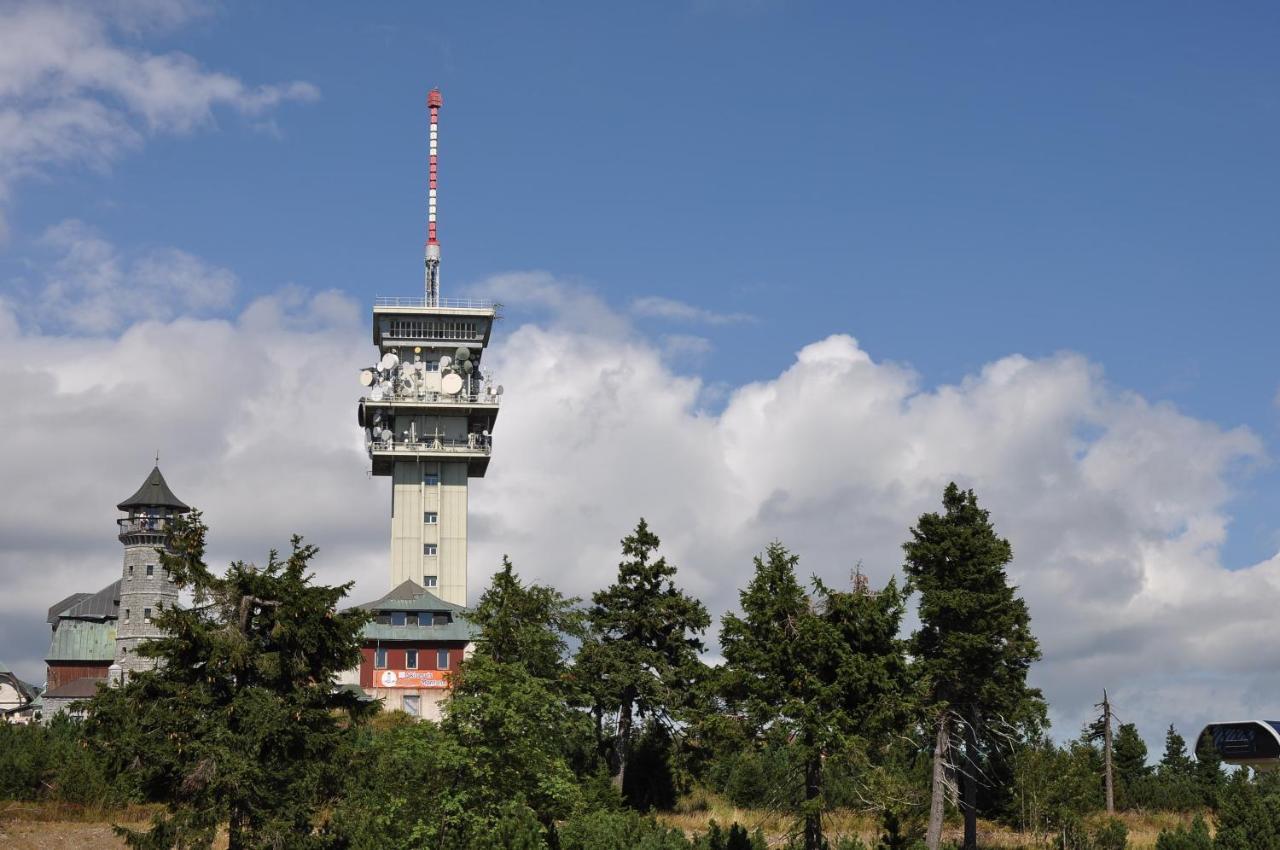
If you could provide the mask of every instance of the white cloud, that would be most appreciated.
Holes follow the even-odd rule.
[[[640,317],[661,319],[675,321],[721,325],[754,322],[756,317],[743,312],[718,312],[695,306],[679,300],[658,296],[644,296],[632,300],[630,307],[631,313]]]
[[[800,554],[802,571],[840,582],[857,563],[878,582],[897,571],[907,530],[921,512],[935,509],[949,479],[974,488],[1016,550],[1011,575],[1028,600],[1045,655],[1034,676],[1052,701],[1058,734],[1074,734],[1103,686],[1153,740],[1170,721],[1189,734],[1210,715],[1265,714],[1280,702],[1280,686],[1266,672],[1280,662],[1280,650],[1269,638],[1280,595],[1280,559],[1230,573],[1219,562],[1234,469],[1261,459],[1259,440],[1245,429],[1224,429],[1108,385],[1098,366],[1070,353],[1037,360],[1009,355],[954,385],[930,387],[908,368],[876,361],[850,336],[834,335],[803,347],[785,372],[726,390],[723,412],[710,415],[698,404],[708,388],[668,366],[662,344],[638,332],[588,290],[562,286],[546,273],[497,277],[487,287],[511,303],[542,304],[545,316],[519,326],[500,325],[487,359],[506,387],[489,474],[472,487],[472,595],[508,552],[523,574],[583,595],[609,581],[619,557],[618,541],[642,514],[651,521],[687,587],[718,613],[731,605],[751,572],[750,555],[779,538]],[[321,545],[320,576],[327,581],[357,580],[357,599],[387,588],[387,481],[368,478],[354,415],[356,369],[370,359],[365,308],[340,294],[289,291],[253,302],[235,320],[178,318],[133,323],[116,338],[53,336],[25,329],[0,306],[0,392],[15,402],[0,408],[0,480],[13,483],[0,498],[0,622],[9,663],[31,676],[46,642],[43,607],[73,589],[96,589],[118,575],[112,506],[142,479],[155,449],[176,493],[208,511],[216,560],[259,556],[297,530]]]
[[[23,317],[46,328],[93,333],[113,332],[138,320],[168,320],[178,315],[205,315],[228,307],[236,287],[235,274],[175,248],[152,249],[126,257],[92,228],[76,220],[67,220],[47,230],[40,240],[41,246],[56,253],[56,258],[41,270],[39,280],[16,285],[25,292]]]
[[[145,30],[179,25],[200,11],[198,4],[168,0],[141,2],[79,4],[22,2],[0,6],[0,204],[9,200],[16,181],[64,165],[103,168],[154,132],[184,133],[211,122],[216,109],[225,108],[256,119],[286,101],[311,101],[320,94],[312,84],[300,81],[252,86],[229,74],[203,68],[195,58],[180,52],[152,53],[129,42],[132,37]]]

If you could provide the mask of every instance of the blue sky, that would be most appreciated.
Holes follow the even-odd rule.
[[[175,248],[236,280],[224,316],[288,286],[344,292],[364,309],[376,294],[416,294],[425,226],[426,89],[442,88],[440,223],[445,295],[470,292],[500,273],[539,270],[605,304],[647,335],[691,334],[708,341],[667,358],[673,372],[700,378],[711,406],[729,403],[713,389],[775,381],[803,348],[832,334],[851,334],[873,359],[910,366],[925,389],[972,380],[985,366],[1016,352],[1040,363],[1063,351],[1082,354],[1114,398],[1174,407],[1193,421],[1252,431],[1264,450],[1222,454],[1230,532],[1219,554],[1225,568],[1253,566],[1280,551],[1280,475],[1266,458],[1277,455],[1277,341],[1280,200],[1280,8],[1271,3],[963,4],[721,2],[502,4],[224,4],[198,9],[178,0],[121,0],[115,20],[94,5],[68,5],[79,19],[107,20],[89,41],[137,56],[189,55],[207,77],[223,73],[250,88],[192,108],[191,121],[172,118],[182,94],[155,90],[127,106],[128,80],[97,85],[94,68],[77,77],[87,99],[127,116],[107,152],[28,154],[34,166],[0,167],[0,205],[9,235],[0,249],[0,296],[22,299],[38,291],[66,246],[96,233],[130,270],[130,260]],[[23,59],[0,65],[0,104],[15,89],[29,115],[60,93],[22,81]],[[649,298],[672,299],[708,312],[699,317],[645,315]],[[506,336],[539,316],[509,288]],[[293,81],[309,87],[254,106],[245,91]],[[167,104],[169,124],[139,118],[139,104]],[[34,319],[17,310],[20,320],[74,338],[47,315]],[[151,6],[171,16],[163,27],[148,21]]]
[[[714,328],[715,350],[693,365],[709,379],[739,382],[776,372],[804,342],[831,332],[852,332],[875,357],[912,364],[928,383],[953,381],[1000,354],[1079,351],[1103,366],[1110,381],[1224,425],[1248,424],[1273,448],[1277,434],[1274,316],[1280,303],[1276,141],[1280,134],[1280,10],[1273,4],[829,4],[707,1],[633,4],[367,4],[226,4],[193,24],[146,39],[153,50],[180,50],[251,80],[305,79],[320,88],[318,102],[288,105],[271,118],[274,129],[221,114],[215,130],[159,138],[100,173],[73,168],[21,189],[11,217],[10,265],[42,229],[69,216],[96,225],[119,245],[171,244],[239,272],[241,300],[288,282],[343,289],[358,297],[414,291],[424,222],[425,88],[443,88],[441,221],[445,289],[456,291],[498,270],[538,268],[587,283],[613,302],[660,294],[717,311],[753,313],[762,321]],[[1280,477],[1254,471],[1237,503],[1227,562],[1252,563],[1278,548],[1273,513]]]

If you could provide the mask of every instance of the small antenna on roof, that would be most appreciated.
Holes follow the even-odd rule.
[[[159,458],[160,454],[159,449],[156,450],[155,459],[155,465],[158,467]]]

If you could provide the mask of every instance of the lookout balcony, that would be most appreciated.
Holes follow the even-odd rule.
[[[167,537],[171,527],[172,519],[161,516],[136,515],[117,519],[119,541],[126,545],[135,544],[158,543],[163,542]]]
[[[499,303],[484,299],[434,299],[379,296],[375,298],[373,310],[373,343],[381,349],[402,346],[449,346],[461,344],[484,346],[488,344],[493,321],[498,318]]]
[[[368,439],[368,449],[373,467],[371,472],[375,475],[390,475],[396,462],[410,460],[435,461],[467,461],[469,477],[483,477],[487,470],[492,450],[492,438],[473,433],[462,439],[426,436],[415,439]]]

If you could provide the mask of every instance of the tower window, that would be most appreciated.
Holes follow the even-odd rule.
[[[391,626],[406,626],[406,612],[391,612]]]
[[[144,623],[151,623],[151,608],[144,608]]]
[[[418,665],[418,651],[415,649],[408,649],[406,652],[406,669],[417,669]]]
[[[124,611],[123,623],[130,623],[130,609],[126,608]]]
[[[387,667],[387,650],[380,647],[375,649],[374,667],[379,669],[383,669]]]
[[[427,360],[426,363],[426,372],[437,372],[440,370],[439,361],[437,360]]]
[[[451,618],[448,613],[436,613],[433,615],[432,624],[434,626],[446,626],[450,624]]]
[[[439,472],[424,472],[423,479],[423,484],[433,486],[440,484]]]
[[[438,512],[424,512],[424,523],[431,525],[438,524]]]
[[[424,544],[424,555],[433,556],[437,555],[437,544]]]
[[[134,573],[134,566],[129,564],[127,571],[127,576],[129,580],[132,580]]]
[[[437,650],[437,656],[436,665],[438,670],[445,670],[449,669],[449,655],[448,650],[440,649],[442,650]]]
[[[146,567],[146,573],[147,577],[152,577],[154,574],[154,565],[148,564]]]
[[[437,587],[437,575],[425,575],[423,578],[423,586],[426,588],[433,588]]]

